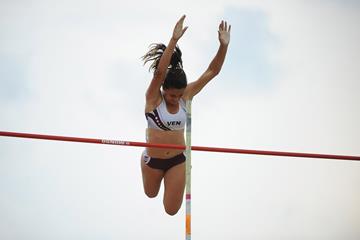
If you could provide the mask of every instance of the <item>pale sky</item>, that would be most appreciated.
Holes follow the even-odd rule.
[[[108,0],[24,1],[0,1],[0,131],[10,131],[145,142],[144,94],[152,75],[140,60],[152,42],[168,42],[175,22],[183,14],[188,15],[184,24],[190,27],[178,44],[183,52],[184,68],[191,83],[205,70],[218,48],[217,27],[222,18],[232,24],[232,36],[227,57],[221,73],[192,101],[192,145],[351,155],[360,155],[360,1],[323,0],[263,1],[258,0],[186,1],[171,2],[162,0],[125,2]],[[164,240],[185,238],[185,204],[176,216],[170,217],[163,210],[162,199],[163,187],[157,199],[148,199],[143,192],[140,165],[141,148],[30,140],[0,137],[0,239],[8,240],[151,239]],[[275,240],[283,239],[316,240],[360,240],[360,162],[192,152],[192,239],[224,239]]]

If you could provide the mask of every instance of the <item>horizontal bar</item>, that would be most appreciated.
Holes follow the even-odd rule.
[[[123,146],[146,147],[159,148],[174,149],[185,150],[185,146],[172,144],[160,144],[139,142],[127,141],[112,140],[104,139],[86,138],[74,137],[62,136],[50,135],[36,134],[26,133],[12,132],[0,131],[0,136],[9,137],[26,138],[47,140],[62,141],[77,142],[98,144],[119,145]],[[241,154],[262,155],[279,156],[288,157],[311,158],[326,159],[343,160],[347,160],[360,161],[360,156],[337,155],[327,154],[308,153],[290,152],[272,151],[256,150],[242,149],[228,148],[210,147],[196,146],[192,146],[190,150],[199,151],[216,152]]]

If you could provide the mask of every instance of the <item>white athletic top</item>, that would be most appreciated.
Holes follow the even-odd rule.
[[[153,111],[146,113],[145,114],[148,124],[148,128],[150,128],[162,130],[166,131],[177,130],[181,130],[185,128],[186,118],[186,105],[184,100],[180,98],[179,105],[179,109],[177,113],[173,114],[168,112],[164,98],[162,98],[162,100],[159,106],[154,109]]]

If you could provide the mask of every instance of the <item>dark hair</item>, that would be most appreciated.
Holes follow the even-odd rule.
[[[182,53],[179,47],[176,46],[171,58],[167,73],[166,74],[165,79],[163,83],[163,89],[167,89],[172,88],[181,89],[187,87],[187,80],[186,75],[183,69],[182,60]],[[150,49],[142,58],[144,65],[148,62],[153,61],[149,68],[149,72],[151,70],[156,71],[161,57],[164,52],[167,46],[161,43],[156,44],[151,44]]]

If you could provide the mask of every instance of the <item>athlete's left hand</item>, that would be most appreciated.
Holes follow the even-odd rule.
[[[230,41],[230,37],[231,25],[228,25],[227,22],[222,20],[220,24],[219,25],[218,36],[220,43],[220,44],[228,46],[226,45],[228,45]]]

